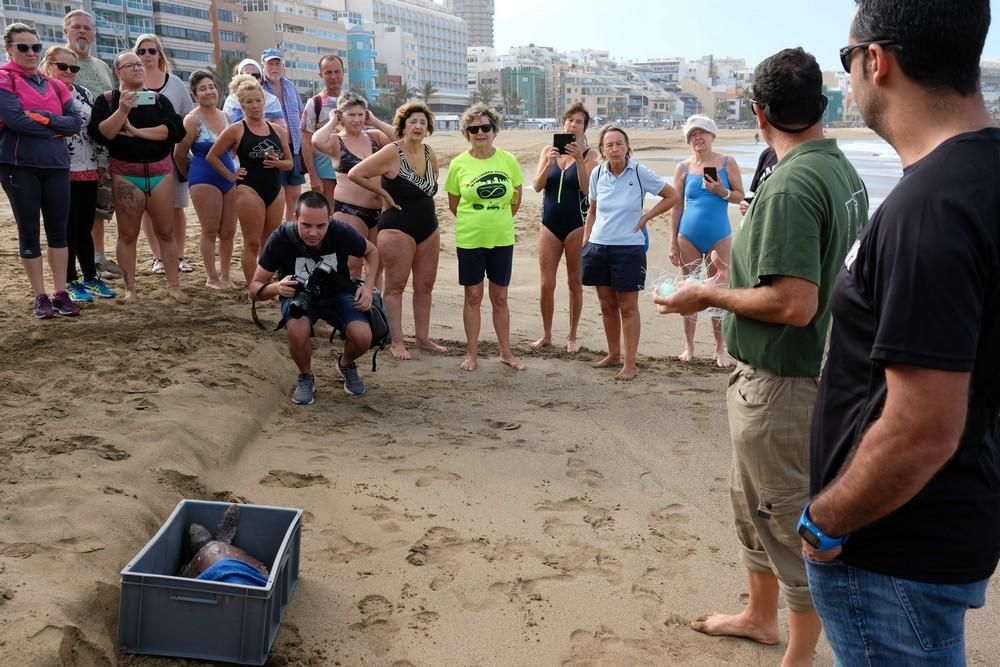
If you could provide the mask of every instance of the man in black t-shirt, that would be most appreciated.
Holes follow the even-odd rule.
[[[280,227],[271,234],[262,251],[249,290],[252,299],[259,301],[280,297],[282,314],[288,333],[289,350],[300,372],[292,401],[305,406],[314,402],[314,378],[311,366],[312,348],[310,338],[313,324],[320,319],[325,320],[345,336],[344,350],[338,361],[339,372],[344,377],[344,390],[351,395],[361,395],[366,391],[357,370],[356,360],[370,349],[372,334],[366,313],[372,305],[372,280],[358,287],[351,282],[347,262],[348,256],[363,257],[366,275],[374,277],[379,265],[377,248],[346,224],[330,219],[329,205],[322,192],[311,191],[301,194],[295,205],[295,229]],[[305,290],[308,301],[302,301],[301,294],[317,268],[330,271],[320,282],[318,295]],[[283,276],[279,281],[271,282],[276,272]]]
[[[834,316],[829,352],[812,425],[811,501],[799,523],[814,601],[839,664],[965,665],[964,620],[967,609],[983,606],[987,585],[1000,557],[1000,129],[993,128],[979,89],[980,57],[990,21],[989,0],[932,0],[904,3],[887,0],[859,0],[848,44],[840,53],[866,123],[895,147],[905,168],[902,179],[865,228],[837,278],[832,307]]]

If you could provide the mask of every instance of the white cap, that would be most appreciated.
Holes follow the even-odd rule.
[[[255,60],[251,58],[244,58],[238,65],[236,70],[237,74],[243,74],[243,70],[245,66],[250,65],[255,66],[259,73],[264,74],[261,65]]]
[[[716,137],[718,133],[716,124],[712,119],[704,115],[697,114],[689,117],[683,127],[684,140],[687,141],[691,132],[696,129],[702,129]]]

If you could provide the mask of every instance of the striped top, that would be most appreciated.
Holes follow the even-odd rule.
[[[437,175],[432,167],[430,157],[430,147],[424,144],[425,170],[423,177],[417,174],[407,160],[404,152],[400,145],[396,143],[400,161],[399,174],[397,178],[401,178],[424,192],[427,196],[432,197],[437,193]]]

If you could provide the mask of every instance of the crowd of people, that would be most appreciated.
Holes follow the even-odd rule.
[[[704,633],[777,644],[779,595],[790,610],[784,666],[809,665],[823,629],[839,664],[963,665],[965,612],[981,605],[1000,552],[1000,136],[987,113],[979,85],[979,62],[990,21],[989,2],[859,0],[848,43],[839,53],[864,118],[899,153],[904,177],[869,221],[867,190],[854,168],[823,130],[822,74],[815,58],[801,48],[782,50],[757,65],[750,105],[767,145],[747,198],[735,159],[715,151],[716,125],[704,115],[689,118],[682,132],[693,153],[675,169],[673,184],[634,160],[626,129],[605,125],[592,149],[584,138],[592,117],[582,104],[572,104],[562,117],[564,141],[543,148],[531,186],[544,197],[538,244],[542,333],[533,348],[552,345],[556,275],[564,255],[569,293],[567,351],[577,351],[583,285],[596,287],[609,353],[594,366],[617,368],[620,381],[635,378],[650,221],[672,210],[671,261],[687,277],[672,293],[653,296],[661,311],[689,316],[713,307],[732,314],[712,321],[719,367],[734,365],[726,396],[733,451],[731,490],[734,527],[749,581],[749,603],[739,614],[707,614],[691,624]],[[367,313],[383,291],[395,359],[410,359],[401,327],[404,290],[411,281],[416,347],[435,353],[446,349],[430,338],[431,305],[440,252],[440,230],[433,199],[438,191],[439,158],[425,140],[434,132],[435,114],[421,101],[400,106],[390,124],[373,117],[363,96],[343,92],[343,60],[330,54],[318,62],[324,90],[302,104],[276,48],[239,63],[221,111],[219,85],[210,72],[193,72],[186,85],[172,73],[157,36],[143,35],[109,67],[89,55],[95,33],[88,13],[77,10],[65,16],[66,45],[43,50],[34,28],[14,23],[3,31],[8,62],[0,68],[0,175],[18,226],[19,250],[39,318],[79,315],[78,302],[116,295],[104,280],[120,271],[126,301],[136,299],[136,245],[143,228],[172,298],[185,301],[178,274],[188,270],[183,241],[188,192],[202,227],[201,250],[209,287],[227,290],[237,220],[243,235],[242,268],[250,296],[256,302],[279,297],[289,348],[299,374],[291,400],[306,406],[316,399],[310,338],[316,320],[328,320],[346,340],[336,365],[348,395],[366,392],[356,364],[373,341]],[[502,364],[525,368],[511,348],[508,297],[523,179],[516,157],[494,145],[502,123],[495,109],[479,103],[463,113],[458,127],[470,146],[452,160],[443,186],[454,221],[459,280],[464,289],[465,371],[477,369],[483,297],[488,295]],[[118,268],[103,253],[103,224],[110,204],[116,213]],[[695,320],[685,316],[683,362],[693,358]],[[45,289],[40,237],[44,227],[53,286]],[[745,216],[734,235],[727,216],[731,203]],[[301,294],[322,274],[325,286]],[[646,195],[660,198],[647,212]]]

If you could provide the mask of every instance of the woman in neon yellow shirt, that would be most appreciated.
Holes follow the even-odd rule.
[[[507,299],[511,274],[515,236],[513,218],[520,206],[523,177],[517,160],[512,154],[493,146],[500,122],[497,112],[483,104],[477,104],[466,111],[460,121],[460,129],[470,144],[470,148],[451,161],[445,186],[451,211],[456,217],[455,230],[460,284],[464,287],[463,321],[467,339],[467,352],[461,364],[462,370],[473,371],[477,366],[481,311],[485,277],[489,280],[489,296],[493,311],[493,321],[500,350],[500,361],[520,371],[525,366],[512,352],[510,346],[510,316]]]

